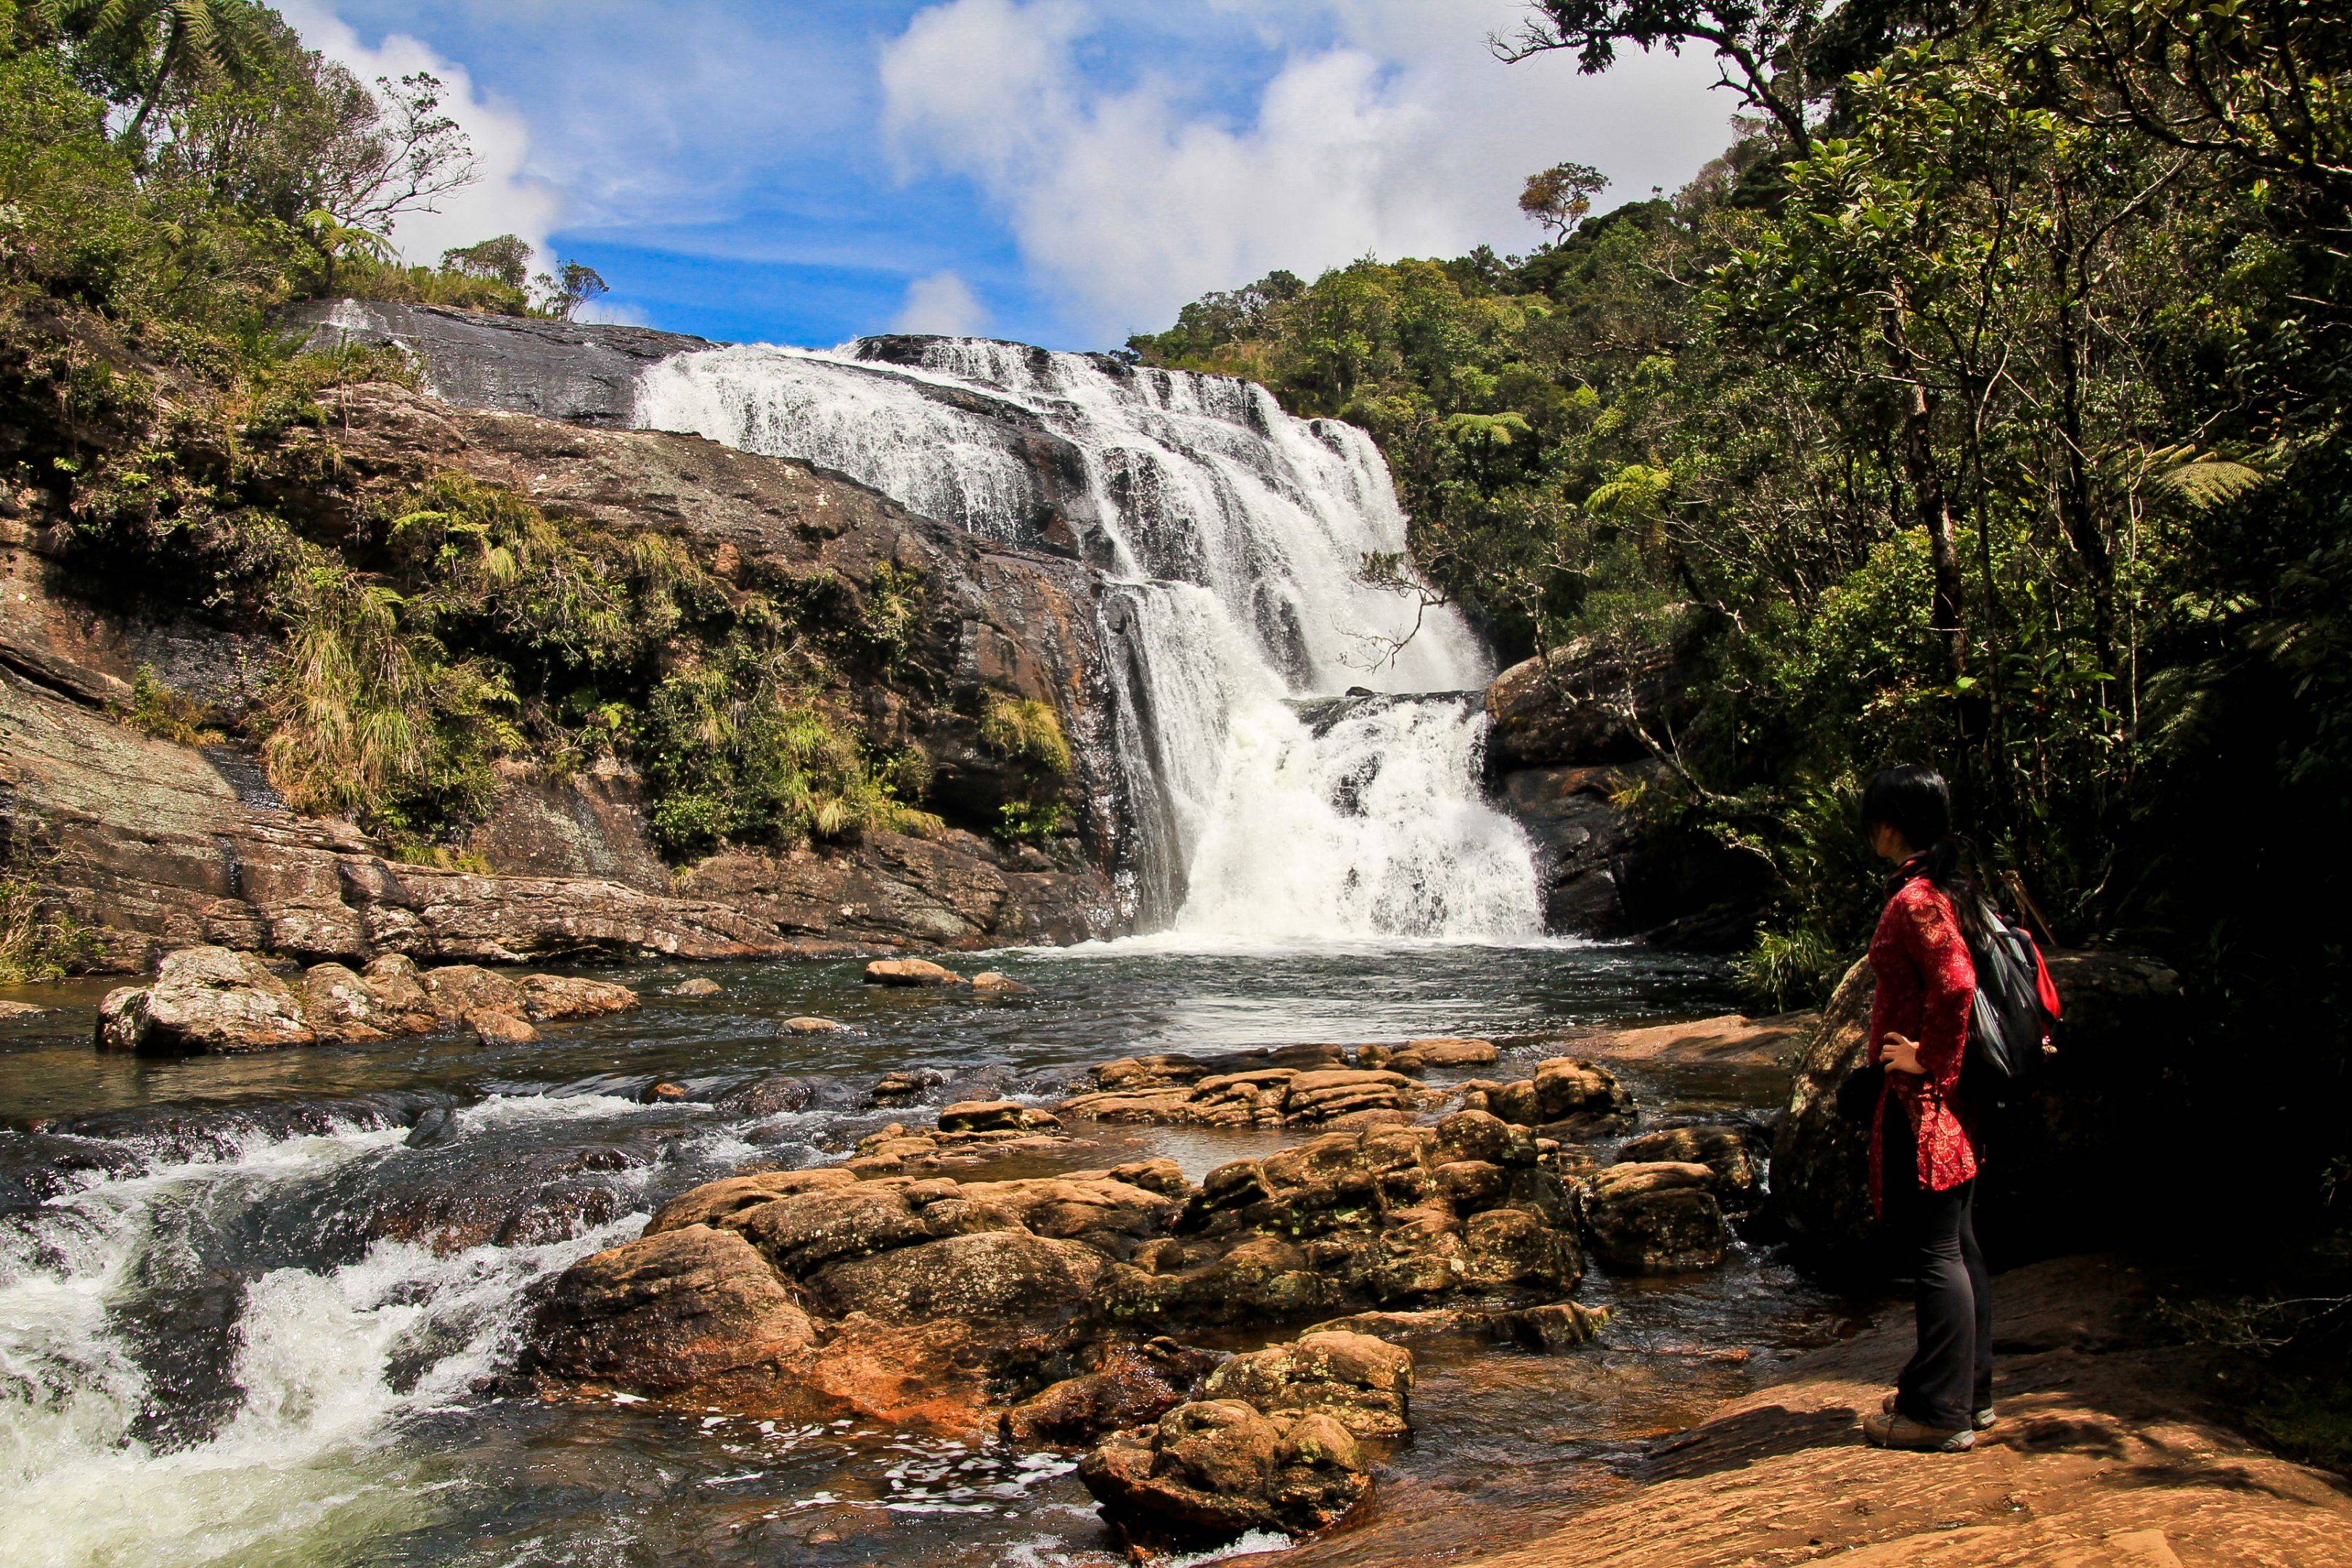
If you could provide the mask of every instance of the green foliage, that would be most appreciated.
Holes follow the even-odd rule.
[[[125,722],[152,737],[191,746],[215,744],[225,739],[224,731],[208,722],[209,716],[203,703],[163,683],[151,665],[142,665],[134,675],[131,701],[122,715]]]
[[[1038,802],[1017,800],[1005,803],[1001,808],[997,835],[1009,841],[1036,844],[1045,842],[1066,831],[1067,806],[1059,800]]]
[[[1832,991],[1853,960],[1853,955],[1819,930],[1801,926],[1761,932],[1753,947],[1733,962],[1734,977],[1744,993],[1775,1014],[1816,1005]]]
[[[520,743],[510,719],[515,695],[499,673],[479,661],[452,660],[438,641],[404,625],[403,598],[389,587],[364,581],[340,562],[316,552],[278,584],[288,650],[268,705],[268,728],[262,756],[272,784],[296,811],[351,817],[399,841],[418,841],[479,817],[496,789],[489,763]]]
[[[19,985],[59,978],[90,960],[93,946],[88,932],[44,894],[35,882],[25,877],[0,875],[0,986]]]
[[[992,694],[978,731],[982,743],[1001,756],[1028,763],[1044,777],[1056,782],[1069,775],[1073,757],[1055,708],[1042,700]]]
[[[725,840],[764,842],[844,838],[898,821],[890,796],[866,766],[858,742],[784,660],[732,653],[670,675],[652,692],[638,730],[654,800],[650,817],[663,847],[680,856],[705,852]]]
[[[2178,0],[2010,0],[1975,8],[1713,5],[1705,0],[1543,0],[1506,52],[1566,52],[1594,71],[1629,47],[1710,47],[1755,116],[1736,145],[1676,196],[1586,217],[1531,258],[1369,262],[1209,297],[1129,347],[1144,361],[1258,376],[1296,413],[1349,417],[1375,435],[1397,479],[1422,579],[1495,626],[1514,656],[1628,633],[1680,605],[1694,697],[1650,727],[1671,779],[1644,812],[1750,844],[1780,870],[1782,909],[1742,972],[1764,1001],[1792,1002],[1864,945],[1880,882],[1852,833],[1853,785],[1891,761],[1928,762],[1952,777],[1988,874],[2016,873],[2066,942],[2105,938],[2154,946],[2189,974],[2214,1039],[2296,1041],[2294,1104],[2219,1072],[2193,1090],[2251,1121],[2298,1129],[2273,1142],[2305,1189],[2343,1135],[2310,1108],[2352,1092],[2346,944],[2299,917],[2298,844],[2333,842],[2352,826],[2352,16],[2337,5],[2263,10]],[[1538,179],[1538,205],[1568,218],[1570,182]]]

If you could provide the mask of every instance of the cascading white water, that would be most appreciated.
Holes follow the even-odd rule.
[[[1364,558],[1405,551],[1405,525],[1384,460],[1365,432],[1339,421],[1295,419],[1254,384],[974,339],[879,339],[825,353],[753,345],[683,354],[656,364],[639,381],[636,422],[839,469],[918,510],[999,540],[1028,542],[1058,512],[1116,580],[1105,610],[1117,747],[1144,847],[1138,896],[1143,920],[1207,935],[1513,938],[1540,931],[1531,846],[1478,790],[1484,715],[1457,695],[1491,676],[1486,651],[1463,616],[1363,582]],[[1318,728],[1295,710],[1301,701],[1359,688],[1395,699]]]
[[[161,1165],[141,1175],[105,1180],[33,1211],[0,1217],[0,1515],[16,1523],[0,1562],[75,1568],[118,1563],[294,1563],[345,1560],[326,1544],[386,1533],[429,1518],[439,1485],[386,1443],[398,1423],[465,1397],[511,1354],[530,1282],[635,1233],[641,1215],[542,1246],[479,1246],[445,1253],[416,1242],[380,1239],[341,1268],[275,1268],[242,1282],[224,1415],[193,1441],[156,1436],[143,1423],[198,1398],[146,1363],[138,1324],[148,1300],[201,1288],[211,1238],[352,1163],[400,1158],[405,1130],[362,1124],[316,1135],[239,1137],[228,1157]],[[463,1113],[469,1129],[518,1117],[595,1118],[640,1114],[643,1107],[605,1097],[493,1101]]]

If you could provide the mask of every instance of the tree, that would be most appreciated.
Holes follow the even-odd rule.
[[[417,72],[397,79],[379,78],[372,98],[373,121],[323,148],[317,175],[317,205],[332,213],[340,223],[387,237],[396,220],[406,214],[436,211],[443,197],[475,182],[479,166],[464,130],[441,109],[443,84],[429,73]]]
[[[1749,106],[1769,115],[1799,154],[1810,151],[1813,138],[1805,113],[1811,88],[1805,64],[1805,47],[1821,19],[1822,0],[1530,0],[1531,16],[1514,36],[1492,40],[1496,53],[1511,63],[1555,50],[1573,53],[1581,73],[1599,74],[1613,64],[1619,44],[1677,53],[1693,39],[1712,47],[1721,64],[1720,84],[1731,88]]]
[[[1565,161],[1528,177],[1518,202],[1521,212],[1550,232],[1555,241],[1565,240],[1591,211],[1593,201],[1607,186],[1610,181],[1592,166]]]
[[[245,0],[35,0],[34,17],[89,49],[94,74],[124,101],[135,100],[138,107],[125,132],[133,142],[142,138],[151,117],[169,91],[209,80],[246,81],[258,73],[268,54],[268,14]]]
[[[531,247],[516,235],[509,234],[445,251],[440,258],[441,269],[496,282],[519,290],[528,286]]]
[[[542,274],[536,279],[541,290],[540,309],[557,320],[572,321],[583,305],[609,292],[609,286],[594,269],[576,260],[562,260],[555,275]]]

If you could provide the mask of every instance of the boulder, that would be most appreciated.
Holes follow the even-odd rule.
[[[541,1037],[538,1032],[528,1021],[517,1014],[483,1006],[467,1014],[463,1020],[482,1045],[514,1045],[533,1043]]]
[[[1210,1373],[1202,1390],[1204,1399],[1239,1399],[1265,1413],[1314,1412],[1328,1415],[1358,1437],[1402,1438],[1409,1434],[1413,1362],[1411,1353],[1379,1338],[1350,1331],[1310,1331],[1295,1342],[1234,1357]]]
[[[1298,1537],[1329,1527],[1347,1515],[1370,1489],[1369,1464],[1356,1439],[1336,1419],[1319,1413],[1270,1415],[1239,1400],[1204,1400],[1181,1405],[1150,1426],[1115,1435],[1081,1461],[1078,1473],[1107,1519],[1139,1545],[1174,1547],[1218,1544],[1252,1531],[1274,1531]]]
[[[1495,1313],[1488,1322],[1495,1336],[1532,1351],[1553,1354],[1591,1342],[1612,1317],[1611,1309],[1565,1301]]]
[[[693,977],[665,988],[664,994],[680,997],[699,998],[722,994],[723,989],[717,982],[706,977]]]
[[[1015,994],[1030,992],[1033,988],[999,972],[988,971],[974,975],[970,983],[974,992],[984,994]]]
[[[1044,1152],[1067,1142],[1057,1119],[1045,1111],[1015,1106],[1015,1115],[994,1126],[912,1129],[893,1121],[860,1141],[847,1168],[863,1175],[932,1171],[950,1166],[969,1165],[1016,1152]]]
[[[1714,1194],[1716,1173],[1706,1165],[1671,1162],[1613,1164],[1602,1170],[1591,1184],[1585,1197],[1585,1216],[1595,1257],[1614,1274],[1663,1275],[1701,1270],[1720,1264],[1727,1243],[1727,1225]]]
[[[716,1104],[734,1116],[755,1119],[762,1119],[807,1110],[817,1099],[817,1087],[805,1078],[783,1074],[772,1074],[730,1089],[717,1097]]]
[[[856,1186],[857,1179],[854,1173],[835,1167],[807,1170],[761,1172],[727,1178],[694,1188],[657,1211],[642,1235],[648,1237],[696,1225],[727,1226],[737,1214],[779,1198],[833,1188]]]
[[[970,986],[971,981],[934,962],[915,957],[892,960],[874,960],[866,966],[863,977],[866,984],[898,987]]]
[[[1745,1210],[1760,1194],[1764,1172],[1753,1134],[1744,1128],[1722,1123],[1662,1129],[1630,1139],[1618,1149],[1618,1161],[1635,1163],[1664,1162],[1703,1164],[1713,1173],[1715,1195],[1728,1211]]]
[[[422,973],[420,977],[428,1004],[438,1019],[445,1024],[461,1023],[477,1011],[504,1014],[520,1018],[524,1015],[524,994],[521,987],[507,976],[476,964],[448,965]]]
[[[896,1070],[885,1074],[876,1081],[871,1090],[871,1099],[877,1105],[904,1100],[917,1097],[929,1088],[945,1081],[946,1075],[934,1068]]]
[[[1243,1071],[1191,1077],[1184,1068],[1147,1059],[1112,1064],[1097,1071],[1097,1082],[1114,1086],[1070,1098],[1055,1109],[1063,1113],[1102,1121],[1242,1127],[1270,1127],[1329,1124],[1355,1127],[1408,1121],[1412,1112],[1435,1103],[1442,1097],[1400,1073],[1339,1067],[1253,1066]]]
[[[566,1021],[633,1010],[641,1005],[636,992],[619,984],[582,978],[533,974],[523,977],[518,984],[523,1014],[533,1022]]]
[[[375,1000],[381,1014],[406,1019],[407,1026],[420,1030],[433,1026],[439,1018],[417,963],[404,954],[383,954],[368,963],[360,973],[362,981]]]
[[[1630,1127],[1635,1112],[1633,1096],[1606,1067],[1587,1058],[1562,1057],[1539,1061],[1532,1078],[1510,1082],[1471,1080],[1462,1087],[1464,1107],[1485,1110],[1507,1122],[1543,1129],[1549,1135],[1575,1142]]]
[[[1011,1100],[956,1102],[942,1109],[938,1117],[938,1128],[941,1132],[1023,1131],[1061,1127],[1060,1120],[1048,1112]]]
[[[49,1010],[41,1006],[11,999],[0,998],[0,1022],[39,1016]]]
[[[150,987],[116,989],[101,1002],[95,1040],[100,1049],[166,1053],[236,1052],[311,1044],[319,1037],[304,1012],[301,996],[254,955],[217,947],[190,947],[167,955]]]
[[[834,1019],[811,1016],[801,1016],[784,1019],[780,1026],[785,1032],[793,1034],[813,1034],[845,1031],[849,1026]]]
[[[649,1396],[691,1390],[710,1397],[762,1394],[786,1375],[785,1368],[814,1342],[814,1325],[794,1292],[741,1236],[699,1224],[654,1234],[583,1259],[561,1275],[534,1316],[528,1364],[532,1371],[574,1383],[613,1386]]]
[[[1400,1073],[1416,1076],[1434,1068],[1460,1068],[1491,1066],[1499,1060],[1499,1050],[1491,1041],[1474,1038],[1441,1037],[1409,1041],[1398,1047],[1365,1046],[1358,1053],[1359,1065],[1367,1068],[1383,1068]],[[1375,1059],[1374,1052],[1381,1052],[1386,1059]]]
[[[1153,1423],[1168,1411],[1187,1401],[1190,1390],[1219,1363],[1220,1356],[1159,1337],[1140,1345],[1118,1342],[1103,1350],[1094,1371],[1056,1382],[1004,1414],[1003,1435],[1015,1443],[1073,1446],[1091,1443],[1112,1432]]]
[[[1635,1028],[1598,1030],[1578,1037],[1575,1044],[1586,1053],[1618,1060],[1654,1060],[1715,1066],[1769,1068],[1788,1066],[1794,1052],[1819,1024],[1819,1012],[1799,1012],[1761,1017],[1735,1014]]]
[[[2116,1245],[2118,1222],[2171,1210],[2149,1200],[2144,1149],[2149,1128],[2177,1122],[2177,1083],[2192,1048],[2179,976],[2156,959],[2125,951],[2098,950],[2046,954],[2065,1008],[2038,1082],[2007,1104],[1974,1110],[1992,1152],[1977,1191],[1977,1226],[1998,1266]],[[1865,961],[1852,966],[1798,1051],[1790,1097],[1772,1148],[1770,1210],[1807,1265],[1840,1276],[1874,1274],[1881,1260],[1869,1206],[1866,1126],[1847,1122],[1835,1111],[1835,1087],[1861,1058],[1875,986]]]

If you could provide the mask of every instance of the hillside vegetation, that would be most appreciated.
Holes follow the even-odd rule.
[[[635,773],[656,845],[680,861],[730,844],[769,848],[854,838],[869,826],[929,834],[929,761],[905,740],[870,741],[848,692],[854,679],[889,680],[907,659],[930,590],[919,573],[885,565],[871,584],[717,571],[677,537],[549,517],[525,499],[454,472],[349,517],[324,394],[340,384],[415,380],[404,356],[383,349],[307,355],[274,323],[291,301],[349,293],[565,318],[604,286],[576,263],[531,280],[530,249],[510,235],[452,250],[432,268],[401,264],[387,237],[394,222],[473,177],[473,156],[428,76],[364,84],[303,46],[272,9],[246,0],[0,0],[0,462],[8,515],[47,527],[68,590],[140,622],[190,621],[261,638],[278,651],[265,696],[244,712],[215,713],[143,671],[121,718],[183,745],[231,741],[254,750],[280,796],[298,810],[354,820],[402,858],[450,866],[491,804],[502,759],[558,773],[615,759]],[[0,976],[51,973],[73,959],[56,917],[34,918],[40,844],[0,845]],[[1007,839],[1059,830],[1050,808],[1067,755],[1038,763],[1034,806],[994,827]]]

